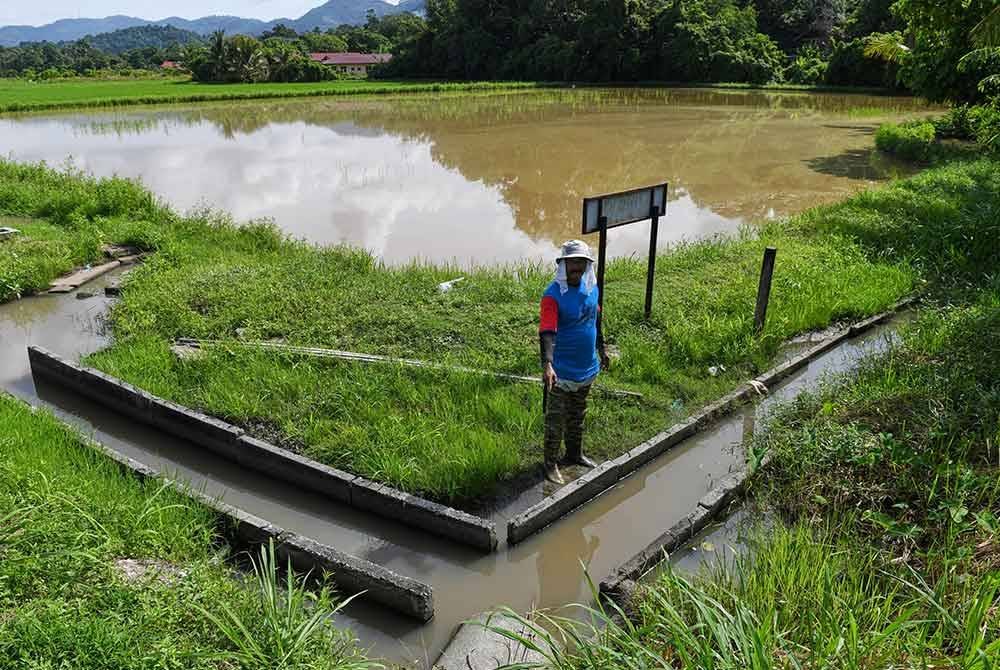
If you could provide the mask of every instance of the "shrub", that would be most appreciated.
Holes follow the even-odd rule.
[[[961,105],[954,107],[945,115],[933,121],[937,137],[942,138],[974,141],[984,149],[994,151],[1000,149],[1000,110],[995,103],[977,105]]]
[[[816,85],[824,82],[829,64],[823,58],[822,54],[817,46],[812,44],[805,44],[798,50],[786,73],[786,77],[789,82],[796,84]]]
[[[922,162],[930,161],[936,153],[935,130],[934,124],[928,121],[902,123],[901,124],[889,123],[881,125],[876,133],[875,144],[879,150],[909,161]]]

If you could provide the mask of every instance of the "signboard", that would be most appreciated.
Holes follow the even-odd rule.
[[[605,229],[651,219],[652,208],[656,206],[658,215],[664,214],[667,195],[667,183],[659,185],[584,199],[583,206],[582,233],[588,234],[600,231],[600,217],[606,218]]]
[[[583,199],[582,234],[599,233],[599,240],[597,278],[599,289],[599,302],[603,308],[607,237],[607,229],[646,220],[651,220],[646,292],[644,314],[648,320],[651,315],[659,217],[665,214],[668,185],[664,183],[658,185]],[[598,313],[599,328],[603,310]]]

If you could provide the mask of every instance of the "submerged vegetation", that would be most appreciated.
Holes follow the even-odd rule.
[[[154,104],[286,98],[421,93],[436,93],[537,88],[541,84],[518,82],[462,82],[345,80],[308,83],[256,83],[200,84],[184,79],[105,80],[75,80],[41,83],[12,79],[0,79],[0,113],[37,111],[68,108],[109,107]]]
[[[139,669],[172,667],[183,668],[311,668],[331,670],[359,670],[378,666],[360,657],[353,639],[332,627],[324,617],[337,609],[341,601],[327,588],[308,592],[292,572],[279,580],[273,554],[265,549],[254,563],[256,581],[242,582],[227,563],[235,554],[218,535],[216,514],[157,480],[140,481],[93,448],[51,416],[0,393],[0,668],[54,667]]]

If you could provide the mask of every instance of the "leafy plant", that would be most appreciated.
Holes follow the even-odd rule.
[[[381,667],[355,657],[352,641],[331,628],[329,619],[361,594],[335,602],[325,587],[317,596],[305,588],[305,580],[296,577],[289,561],[285,571],[284,585],[279,577],[274,542],[272,538],[266,546],[261,545],[259,557],[252,562],[259,606],[242,612],[223,602],[219,604],[220,614],[199,606],[199,610],[216,625],[236,650],[223,656],[236,661],[244,667],[277,670],[298,667],[310,654],[323,653],[338,670],[348,670]]]

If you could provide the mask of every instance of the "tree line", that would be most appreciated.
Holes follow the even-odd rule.
[[[997,50],[976,50],[971,40],[972,29],[998,6],[995,0],[428,0],[424,33],[401,44],[387,75],[482,79],[511,79],[610,82],[643,81],[780,83],[879,86],[910,91],[934,100],[971,100],[987,95],[977,84],[1000,70]],[[872,48],[873,44],[894,44],[902,47],[892,59]]]
[[[392,62],[373,71],[375,76],[447,79],[615,82],[735,82],[888,87],[932,99],[974,103],[993,99],[1000,90],[1000,48],[976,44],[973,35],[988,16],[999,16],[998,0],[428,0],[425,19],[405,12],[378,18],[372,12],[364,25],[301,33],[280,25],[257,37],[218,34],[183,44],[164,27],[150,26],[122,31],[113,39],[88,38],[68,44],[39,43],[0,50],[0,76],[35,76],[96,73],[121,68],[157,69],[165,59],[182,62],[198,81],[311,81],[338,77],[335,70],[309,60],[310,52],[394,53]]]
[[[324,31],[316,30],[300,34],[288,27],[279,25],[259,36],[214,34],[207,38],[168,26],[140,26],[64,43],[38,42],[0,49],[0,76],[46,79],[79,76],[129,75],[141,71],[159,71],[164,61],[173,61],[191,72],[196,80],[210,82],[315,81],[337,78],[338,74],[333,68],[310,61],[308,54],[314,52],[333,52],[390,53],[406,40],[424,33],[426,23],[419,17],[406,13],[378,17],[370,12],[364,25],[344,25]]]

